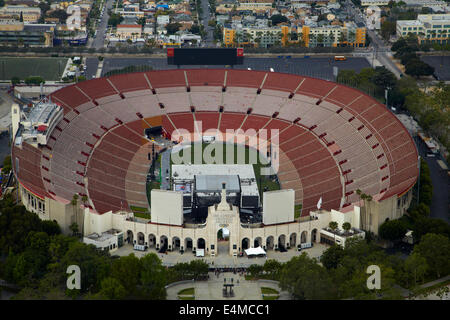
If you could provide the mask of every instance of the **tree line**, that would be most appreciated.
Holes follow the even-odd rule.
[[[35,214],[27,211],[23,205],[15,205],[12,195],[6,195],[0,203],[0,278],[19,286],[19,291],[13,299],[150,299],[155,300],[166,299],[166,293],[165,286],[170,282],[188,279],[207,279],[208,265],[202,261],[193,261],[188,264],[177,264],[171,268],[164,267],[158,256],[154,253],[148,254],[141,258],[137,258],[134,254],[120,257],[112,255],[107,251],[97,249],[94,245],[88,245],[82,242],[77,237],[63,235],[59,226],[55,221],[42,220]],[[81,290],[69,290],[66,286],[67,277],[66,270],[69,265],[78,265],[81,270]]]
[[[401,287],[410,289],[413,293],[422,283],[446,276],[450,273],[450,242],[448,236],[427,233],[415,247],[412,254],[405,259],[398,255],[389,255],[373,241],[361,239],[348,239],[344,248],[338,245],[330,246],[319,259],[311,258],[305,253],[295,257],[285,263],[281,263],[275,260],[267,260],[264,265],[253,265],[248,268],[249,279],[261,278],[279,281],[281,289],[289,292],[294,299],[304,300],[315,299],[403,299]],[[369,290],[367,284],[368,275],[367,268],[371,265],[380,266],[381,276],[381,289]]]

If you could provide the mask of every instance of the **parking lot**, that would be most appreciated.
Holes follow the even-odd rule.
[[[450,56],[422,56],[421,59],[425,62],[435,68],[435,75],[437,78],[437,80],[444,81],[450,81]]]
[[[245,58],[243,65],[236,65],[233,69],[245,69],[249,68],[253,70],[263,70],[268,71],[272,68],[276,72],[281,72],[302,75],[319,78],[327,80],[334,80],[333,75],[333,67],[336,66],[342,70],[353,70],[357,72],[364,68],[371,67],[366,58],[362,57],[355,57],[349,58],[345,61],[334,61],[334,57],[287,58],[290,56],[283,55],[275,58]],[[110,71],[117,69],[121,69],[128,66],[149,65],[155,70],[176,69],[177,66],[167,64],[166,58],[105,58],[102,73],[103,75]],[[201,66],[180,66],[180,68],[225,68],[225,65],[203,65]],[[96,74],[90,70],[89,63],[96,64],[88,60],[88,75]],[[88,76],[88,79],[92,78]]]

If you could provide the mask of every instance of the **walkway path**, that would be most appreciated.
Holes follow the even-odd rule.
[[[247,281],[244,276],[240,276],[239,274],[229,273],[222,273],[218,277],[212,272],[208,273],[210,278],[208,281],[198,281],[180,284],[167,288],[167,300],[177,300],[178,291],[185,289],[195,287],[195,300],[262,300],[261,287],[270,287],[280,292],[280,299],[285,300],[289,299],[289,294],[281,290],[276,282],[268,282],[260,280],[258,281]],[[223,283],[225,278],[227,283],[231,283],[231,279],[233,279],[234,289],[235,296],[230,298],[224,298],[222,294]]]

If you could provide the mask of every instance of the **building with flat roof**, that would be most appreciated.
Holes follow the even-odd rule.
[[[141,36],[142,30],[142,26],[138,24],[119,24],[118,26],[117,24],[116,34],[118,35],[119,39],[133,39],[140,38]]]
[[[27,45],[34,46],[53,47],[53,43],[54,41],[56,24],[25,24],[24,22],[20,22],[16,20],[0,20],[0,45]]]
[[[25,5],[7,5],[2,8],[0,8],[0,14],[13,16],[19,18],[21,14],[24,22],[29,22],[33,23],[38,21],[41,15],[41,9],[38,7],[29,7]]]
[[[450,29],[450,14],[426,14],[422,15],[420,14],[416,20],[398,20],[396,26],[396,32],[398,37],[406,37],[409,33],[417,35],[419,43],[435,43],[444,44],[449,43]]]

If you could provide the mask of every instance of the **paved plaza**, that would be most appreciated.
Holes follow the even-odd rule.
[[[178,251],[163,253],[158,253],[155,248],[150,248],[143,252],[141,251],[134,250],[132,245],[126,244],[117,250],[111,253],[112,255],[125,256],[134,253],[137,257],[141,257],[149,253],[155,253],[160,257],[164,264],[162,265],[171,266],[177,263],[189,262],[195,259],[200,259],[206,262],[212,267],[247,267],[253,264],[263,265],[267,259],[274,259],[280,262],[288,262],[292,257],[300,255],[302,252],[306,252],[311,258],[319,258],[322,254],[329,246],[315,242],[313,248],[304,249],[300,252],[293,248],[290,249],[286,252],[282,252],[271,250],[267,250],[267,257],[248,258],[247,256],[241,257],[233,257],[225,253],[222,253],[214,257],[209,256],[201,257],[195,257],[191,251],[188,251],[182,254]]]
[[[179,291],[184,289],[191,288],[195,288],[195,300],[263,300],[261,292],[261,287],[267,287],[275,289],[280,293],[279,300],[289,300],[290,298],[289,293],[281,290],[276,282],[262,280],[254,281],[247,281],[243,275],[235,274],[230,272],[222,273],[217,277],[213,272],[209,272],[209,281],[201,281],[189,282],[167,287],[167,300],[177,300]],[[234,297],[224,298],[222,294],[222,290],[224,282],[224,277],[227,283],[230,283],[232,278],[234,286],[233,289],[234,293]]]

